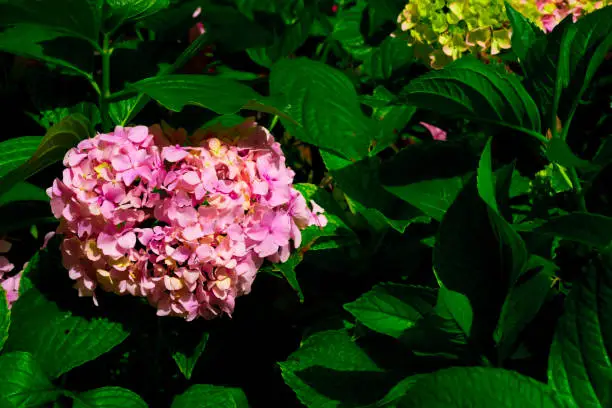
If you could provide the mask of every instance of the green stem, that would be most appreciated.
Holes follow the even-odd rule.
[[[102,92],[100,96],[100,110],[102,121],[103,131],[109,131],[112,125],[109,113],[109,98],[111,94],[110,89],[110,58],[113,50],[110,46],[110,34],[105,32],[103,39],[103,46],[101,55],[102,59]]]
[[[277,123],[279,119],[279,116],[277,115],[275,115],[272,120],[270,125],[269,130],[271,132],[273,128],[274,128]]]

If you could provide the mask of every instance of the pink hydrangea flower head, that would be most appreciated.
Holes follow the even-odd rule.
[[[189,137],[184,130],[175,130],[166,126],[117,128],[111,133],[98,135],[82,142],[66,154],[63,178],[55,180],[47,192],[50,197],[53,214],[61,221],[57,232],[64,235],[61,247],[63,262],[80,296],[91,296],[97,304],[96,293],[99,289],[117,294],[145,297],[161,316],[172,315],[191,320],[200,317],[208,319],[233,312],[236,298],[249,292],[257,271],[266,259],[275,262],[286,262],[292,249],[299,247],[301,239],[300,230],[311,225],[325,226],[327,222],[321,207],[312,202],[310,209],[301,194],[292,187],[294,173],[286,164],[283,152],[268,130],[247,119],[243,124],[229,128],[218,126],[199,131]]]

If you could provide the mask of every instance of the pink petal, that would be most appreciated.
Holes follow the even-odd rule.
[[[123,248],[125,249],[129,249],[134,248],[134,247],[136,243],[136,236],[134,232],[130,231],[120,237],[117,241],[118,245]]]
[[[177,162],[183,159],[190,154],[183,148],[179,146],[168,146],[163,149],[162,154],[163,159],[169,162]]]
[[[446,141],[447,139],[447,132],[437,127],[427,123],[423,122],[418,122],[429,131],[433,139],[439,141]]]
[[[146,126],[137,126],[131,129],[130,128],[128,135],[128,139],[135,143],[141,143],[146,139],[149,134],[148,129]]]
[[[117,155],[111,158],[111,164],[113,168],[117,171],[123,171],[133,168],[132,163],[130,159],[127,155]]]

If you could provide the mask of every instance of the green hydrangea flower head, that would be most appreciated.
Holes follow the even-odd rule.
[[[435,69],[439,69],[465,54],[470,53],[480,58],[487,59],[511,47],[511,27],[506,14],[503,0],[409,0],[398,19],[399,27],[415,50],[415,55]],[[612,0],[508,0],[511,6],[528,18],[545,31],[549,32],[562,20],[569,15],[573,16],[574,21],[585,14],[612,4]]]
[[[497,54],[503,49],[510,48],[510,24],[506,17],[504,4],[503,0],[410,0],[398,18],[400,29],[406,34],[409,44],[415,47],[415,54],[434,68],[439,69],[468,52],[480,57],[486,57]]]

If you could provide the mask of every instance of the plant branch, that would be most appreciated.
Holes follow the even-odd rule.
[[[111,122],[109,112],[109,97],[111,96],[110,87],[110,58],[113,50],[110,46],[110,34],[105,33],[103,39],[103,47],[101,55],[102,59],[102,92],[100,96],[100,111],[102,119],[103,130],[106,131],[110,130]]]

